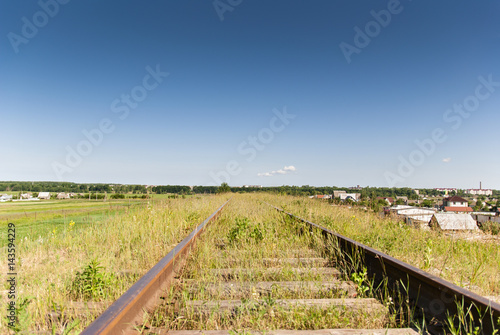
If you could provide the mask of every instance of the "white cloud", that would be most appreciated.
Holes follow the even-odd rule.
[[[448,163],[452,160],[451,159],[449,156],[448,158],[444,158],[442,161],[446,163]]]
[[[290,165],[291,166],[286,166],[281,169],[275,171],[259,173],[258,172],[257,176],[262,177],[271,177],[277,174],[279,174],[284,175],[294,171],[296,171],[296,169],[295,167]]]

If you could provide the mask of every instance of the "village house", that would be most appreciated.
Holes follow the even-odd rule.
[[[333,193],[333,197],[336,198],[340,198],[340,195],[343,194],[347,193],[346,191],[334,190]]]
[[[330,195],[315,195],[313,196],[309,196],[309,198],[326,199],[330,199],[333,197]]]
[[[50,192],[39,192],[38,197],[40,199],[50,199]]]
[[[358,202],[361,198],[361,194],[359,193],[340,193],[340,199],[344,201],[345,200],[351,200],[355,202]]]
[[[70,197],[70,195],[66,193],[62,192],[57,194],[57,199],[69,199]]]
[[[427,208],[423,208],[405,205],[398,205],[388,208],[384,208],[385,214],[399,217],[399,219],[405,221],[407,224],[418,228],[427,229],[429,228],[429,223],[432,217],[436,213],[436,209]]]
[[[12,195],[10,195],[4,194],[0,196],[0,202],[4,202],[12,200],[13,196],[12,198]]]
[[[445,212],[462,213],[468,213],[473,211],[473,209],[472,208],[468,206],[468,201],[465,199],[461,197],[457,196],[447,198],[443,199],[443,204],[442,208]]]

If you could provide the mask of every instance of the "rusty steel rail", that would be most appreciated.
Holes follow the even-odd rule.
[[[496,323],[500,321],[500,305],[474,293],[435,276],[372,248],[309,221],[296,216],[270,204],[268,204],[277,210],[308,225],[312,229],[318,229],[324,237],[336,240],[342,253],[353,259],[360,256],[363,264],[367,269],[368,274],[377,284],[386,278],[391,284],[402,283],[407,288],[409,297],[424,313],[424,317],[438,319],[443,325],[447,320],[447,316],[455,316],[460,313],[459,306],[463,314],[468,314],[465,318],[475,327],[480,327],[484,334],[493,334],[494,329],[498,329]]]
[[[84,330],[81,334],[120,334],[132,329],[136,321],[140,321],[143,315],[143,311],[156,305],[157,300],[165,288],[171,283],[175,272],[182,264],[196,240],[210,222],[216,218],[231,199],[229,199],[196,228],[152,268]]]

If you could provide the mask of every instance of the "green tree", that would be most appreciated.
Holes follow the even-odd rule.
[[[425,200],[424,200],[422,204],[424,208],[425,207],[433,207],[434,204],[432,200],[427,199]]]
[[[226,193],[231,192],[231,189],[227,183],[222,183],[220,187],[217,189],[217,193]]]

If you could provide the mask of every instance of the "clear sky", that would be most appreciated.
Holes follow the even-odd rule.
[[[500,112],[500,1],[303,1],[285,0],[147,1],[43,0],[39,1],[1,1],[0,6],[0,113],[1,119],[0,180],[60,180],[78,182],[207,185],[228,181],[230,185],[258,184],[262,185],[387,186],[478,188],[481,180],[484,188],[500,188],[499,120]]]

